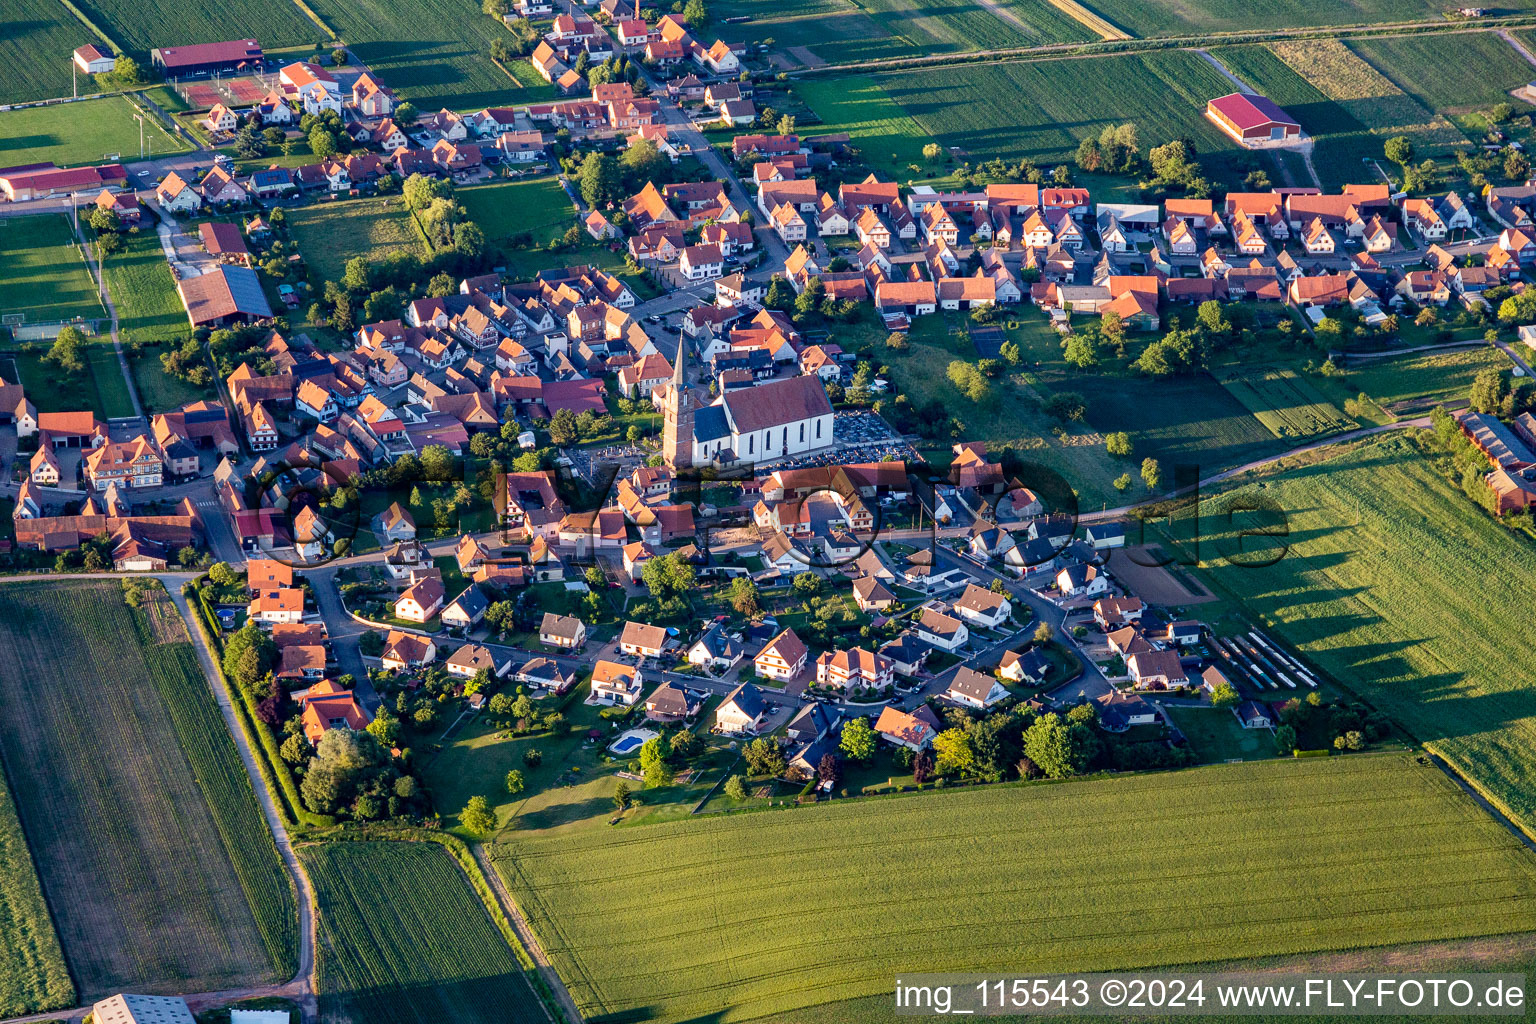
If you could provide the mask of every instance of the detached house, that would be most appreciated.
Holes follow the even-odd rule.
[[[991,628],[997,628],[1009,619],[1012,611],[1011,604],[1006,595],[996,593],[972,583],[968,584],[960,599],[954,602],[953,609],[963,619],[970,624]]]
[[[809,650],[792,630],[785,629],[772,639],[754,658],[754,666],[758,674],[767,678],[785,681],[793,680],[806,668],[809,658]]]
[[[967,666],[962,666],[957,671],[944,697],[952,702],[967,707],[983,710],[987,709],[1009,696],[1008,690],[995,678],[977,671]]]
[[[766,718],[766,704],[761,691],[751,683],[742,683],[729,693],[716,712],[716,730],[725,735],[755,735],[763,728]]]

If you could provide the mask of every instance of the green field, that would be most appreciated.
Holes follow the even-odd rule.
[[[1512,367],[1510,360],[1499,350],[1489,344],[1438,352],[1423,353],[1380,359],[1360,359],[1346,366],[1344,379],[1353,392],[1364,391],[1385,408],[1400,415],[1421,414],[1438,403],[1464,399],[1477,373],[1490,368],[1508,372]]]
[[[245,0],[229,7],[210,0],[171,2],[167,0],[76,0],[80,7],[129,51],[137,51],[148,67],[148,51],[153,48],[256,37],[266,49],[304,45],[327,39],[327,35],[290,0]]]
[[[794,84],[792,92],[821,118],[820,124],[804,128],[805,137],[844,131],[861,151],[864,162],[888,176],[900,176],[903,181],[911,175],[908,165],[923,163],[922,148],[934,139],[894,101],[878,80],[866,76],[853,76],[845,78],[814,78]]]
[[[1374,37],[1349,41],[1350,47],[1406,93],[1431,110],[1443,112],[1490,106],[1511,99],[1507,92],[1528,82],[1536,71],[1507,41],[1490,32],[1426,36]]]
[[[6,780],[0,774],[0,1013],[8,1017],[74,1005],[75,993],[16,810]]]
[[[1519,645],[1498,642],[1529,618],[1529,595],[1536,586],[1536,546],[1494,524],[1419,451],[1409,436],[1393,433],[1355,446],[1329,460],[1264,474],[1262,495],[1287,512],[1290,543],[1284,557],[1267,567],[1210,564],[1205,575],[1217,588],[1330,675],[1394,718],[1411,735],[1441,755],[1528,830],[1536,830],[1536,793],[1532,787],[1536,719],[1525,650]],[[1224,543],[1220,530],[1241,527],[1220,517],[1224,496],[1206,504],[1202,554]],[[1473,580],[1490,566],[1497,566],[1498,586],[1478,586]]]
[[[448,851],[431,842],[351,842],[305,847],[300,852],[316,890],[321,934],[317,952],[321,1014],[327,1020],[367,1021],[371,1024],[444,1024],[448,1022],[512,1024],[548,1020],[512,949]]]
[[[86,369],[81,375],[69,376],[41,358],[47,350],[46,343],[39,342],[32,352],[15,351],[0,356],[0,375],[9,381],[17,381],[25,387],[28,398],[40,412],[70,411],[87,408],[103,419],[133,415],[132,405],[108,336],[104,334],[96,336],[86,350]]]
[[[1306,26],[1353,25],[1407,21],[1441,21],[1444,6],[1429,0],[1348,0],[1326,4],[1299,4],[1292,0],[1085,0],[1088,7],[1136,36],[1202,36],[1212,33],[1260,31]],[[1530,9],[1527,0],[1518,0],[1500,7],[1503,13]]]
[[[775,47],[803,60],[805,55],[794,51],[806,47],[814,58],[827,62],[887,59],[913,55],[916,51],[907,40],[892,35],[851,0],[795,0],[767,5],[760,0],[725,0],[718,8],[718,19],[750,17],[749,21],[718,25],[721,36],[731,41],[763,42],[771,38]]]
[[[50,161],[60,166],[98,164],[115,155],[128,162],[139,158],[140,125],[133,116],[137,108],[122,95],[81,102],[0,112],[0,166],[12,166]],[[145,116],[144,138],[156,157],[190,150],[191,146],[167,131],[155,117]]]
[[[10,218],[0,223],[0,262],[6,270],[0,277],[0,314],[24,313],[26,322],[47,321],[76,318],[97,319],[105,316],[105,310],[66,216],[58,213],[31,217]]]
[[[559,238],[576,223],[573,204],[556,178],[547,177],[526,181],[515,181],[475,186],[458,190],[455,196],[464,206],[468,214],[493,241],[526,232],[533,234],[536,244],[542,245]]]
[[[89,31],[57,0],[9,0],[0,13],[0,66],[6,69],[4,76],[0,76],[0,103],[6,104],[72,95],[71,53],[78,46],[92,41]],[[83,91],[94,91],[94,85],[86,77]],[[0,161],[0,166],[10,166],[15,161]]]
[[[108,289],[119,317],[119,332],[124,342],[136,340],[148,343],[177,340],[191,333],[186,311],[176,290],[176,284],[166,260],[157,235],[152,226],[146,225],[137,232],[123,233],[124,246],[117,252],[106,258],[103,266]]]
[[[1164,704],[1174,723],[1185,736],[1189,747],[1201,763],[1213,763],[1234,760],[1253,760],[1276,757],[1274,733],[1266,729],[1245,729],[1230,709],[1187,707]]]
[[[427,112],[441,105],[467,112],[490,106],[512,106],[554,98],[554,88],[536,77],[526,59],[514,59],[514,73],[527,76],[514,82],[491,61],[487,53],[493,40],[500,38],[510,42],[510,34],[469,0],[315,0],[309,5],[347,40],[353,52],[399,94]]]
[[[1305,379],[1289,368],[1270,366],[1248,366],[1219,374],[1218,378],[1226,389],[1272,433],[1279,439],[1306,439],[1349,429],[1357,424],[1346,417]]]
[[[1053,35],[1060,30],[1060,22],[1074,23],[1042,0],[1036,0],[1039,8],[1050,13],[1041,15],[1041,28],[1026,32],[980,4],[972,3],[936,3],[931,0],[860,0],[860,4],[872,19],[893,36],[904,39],[921,52],[930,54],[1025,46],[1058,41]],[[1085,30],[1078,38],[1086,38]]]
[[[1197,55],[1183,50],[1082,59],[1061,59],[995,64],[974,64],[891,73],[876,79],[887,94],[916,121],[922,134],[915,147],[934,138],[945,146],[959,146],[973,159],[1028,157],[1042,163],[1070,160],[1081,138],[1098,135],[1105,125],[1135,122],[1144,150],[1178,137],[1190,137],[1202,156],[1234,149],[1229,139],[1202,116],[1207,99],[1231,90],[1231,83]]]
[[[394,250],[403,250],[425,258],[427,253],[400,196],[390,196],[316,204],[289,211],[287,222],[291,238],[298,242],[306,261],[322,279],[340,281],[347,260],[359,255],[371,261],[378,260]]]
[[[91,378],[97,397],[96,406],[107,419],[135,416],[135,412],[128,386],[109,336],[98,336],[98,343],[90,346],[87,352]]]
[[[892,977],[906,971],[1093,970],[1179,964],[1522,930],[1536,925],[1536,860],[1437,770],[1401,754],[1257,763],[1043,786],[996,787],[669,823],[630,829],[509,833],[492,853],[584,1014],[625,1014],[657,1021],[741,1020],[889,990]]]
[[[234,745],[210,693],[181,619],[167,601],[140,612],[126,607],[117,580],[6,586],[0,590],[0,748],[24,828],[79,996],[87,1002],[125,988],[149,992],[209,991],[290,978],[296,967],[298,939],[294,896]],[[37,700],[39,671],[47,677],[51,700]]]

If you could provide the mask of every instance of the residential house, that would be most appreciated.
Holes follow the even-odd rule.
[[[766,702],[761,691],[751,683],[741,683],[728,695],[716,711],[716,731],[728,735],[756,735],[765,725],[767,714]]]
[[[591,694],[587,701],[594,704],[632,706],[639,700],[643,684],[643,677],[639,668],[607,660],[598,660],[594,665],[591,680]]]
[[[792,630],[786,628],[766,644],[753,660],[757,675],[781,681],[789,681],[800,675],[806,668],[809,658],[809,650]]]
[[[581,647],[586,637],[586,628],[581,620],[572,616],[564,616],[546,612],[542,618],[539,630],[539,641],[548,646],[567,649],[576,649]]]
[[[967,666],[961,666],[957,671],[944,695],[951,702],[975,709],[986,710],[1010,696],[1007,688],[995,678],[977,671]]]
[[[892,744],[916,751],[928,748],[937,734],[943,727],[939,719],[927,705],[923,705],[910,713],[888,706],[883,709],[874,727],[874,731],[882,738]]]

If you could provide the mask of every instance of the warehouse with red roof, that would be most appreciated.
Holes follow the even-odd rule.
[[[1300,137],[1301,126],[1280,107],[1266,97],[1256,94],[1235,93],[1209,100],[1205,115],[1237,141],[1245,145],[1268,141],[1279,141]]]

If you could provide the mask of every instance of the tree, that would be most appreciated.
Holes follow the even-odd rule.
[[[579,191],[587,204],[594,207],[619,197],[621,180],[617,163],[611,155],[593,151],[586,156],[577,175]]]
[[[760,737],[747,744],[743,751],[743,756],[753,776],[779,776],[786,770],[786,763],[783,755],[776,743],[764,737]]]
[[[248,623],[226,640],[223,658],[223,668],[226,676],[233,680],[243,690],[253,691],[257,683],[270,672],[277,659],[277,649],[270,637],[252,622]]]
[[[498,63],[505,63],[512,57],[507,43],[505,39],[498,37],[492,41],[489,50],[489,55],[492,60]]]
[[[1414,149],[1412,143],[1406,136],[1400,135],[1387,139],[1384,144],[1384,155],[1391,161],[1400,165],[1406,166],[1414,155]]]
[[[530,769],[537,768],[542,762],[542,751],[536,748],[531,748],[523,752],[522,759],[525,765]]]
[[[829,787],[835,786],[840,774],[840,767],[836,754],[829,751],[823,755],[818,764],[817,773],[818,781]]]
[[[429,280],[427,290],[428,296],[432,298],[441,298],[457,294],[457,286],[453,277],[445,272],[439,272]]]
[[[1078,331],[1069,336],[1063,343],[1063,358],[1068,364],[1080,369],[1087,369],[1098,364],[1099,358],[1096,340],[1089,332]]]
[[[748,576],[738,576],[732,580],[727,592],[732,608],[740,614],[754,619],[761,611],[761,597],[759,589],[755,582]]]
[[[490,809],[485,797],[477,795],[470,798],[460,816],[460,822],[466,830],[476,835],[485,836],[495,831],[497,824],[496,816]]]
[[[508,793],[512,795],[517,795],[524,791],[526,784],[524,776],[522,771],[517,769],[509,770],[505,778],[505,786]]]
[[[1086,412],[1086,401],[1080,393],[1068,391],[1054,393],[1042,403],[1042,411],[1052,418],[1061,422],[1081,420]]]
[[[425,479],[436,482],[444,482],[454,479],[455,460],[450,450],[444,445],[427,445],[421,450],[420,459],[422,473]]]
[[[924,749],[916,752],[913,761],[914,782],[919,785],[926,783],[933,773],[934,763],[932,754],[928,750]]]
[[[1275,744],[1277,751],[1283,755],[1289,755],[1296,749],[1297,735],[1295,728],[1288,724],[1283,724],[1275,729]]]
[[[440,198],[449,198],[452,194],[452,185],[448,181],[426,176],[419,173],[412,173],[402,184],[402,196],[408,209],[419,211],[428,209],[434,201]]]
[[[865,765],[873,758],[876,751],[876,735],[864,716],[855,716],[843,727],[839,748],[848,759]]]
[[[563,408],[556,411],[550,421],[549,432],[551,441],[558,447],[565,447],[576,443],[580,437],[576,422],[576,417],[570,408]]]
[[[696,579],[694,565],[674,554],[653,558],[646,562],[642,569],[642,579],[653,597],[663,601],[681,596],[693,589]]]
[[[1469,404],[1474,411],[1481,413],[1494,413],[1500,411],[1509,392],[1508,381],[1500,370],[1491,367],[1477,372],[1469,391]]]
[[[1142,480],[1149,491],[1155,491],[1159,489],[1162,481],[1160,465],[1157,460],[1151,457],[1147,457],[1142,462],[1140,472]]]
[[[1119,457],[1128,457],[1132,454],[1133,446],[1128,434],[1123,431],[1112,432],[1105,436],[1106,449],[1109,455]]]
[[[1051,642],[1055,636],[1055,632],[1053,628],[1049,623],[1042,621],[1037,626],[1033,634],[1033,639],[1034,643],[1043,645]]]
[[[1117,490],[1123,492],[1130,488],[1133,482],[1131,475],[1127,472],[1116,477],[1112,483]]]
[[[1095,741],[1089,725],[1079,722],[1070,724],[1054,713],[1049,713],[1036,720],[1023,734],[1023,753],[1049,778],[1064,778],[1081,772],[1086,766]]]
[[[974,772],[976,763],[975,751],[970,738],[965,730],[958,728],[949,728],[939,733],[933,740],[933,747],[935,758],[935,769],[939,775],[968,775]]]
[[[724,785],[724,794],[731,799],[739,801],[747,799],[748,794],[745,777],[739,774],[734,774],[727,779]]]
[[[213,583],[221,587],[233,586],[239,577],[227,563],[220,561],[209,567],[208,574]]]
[[[72,326],[65,326],[57,334],[48,352],[42,358],[56,365],[67,374],[77,374],[84,371],[85,365],[82,353],[86,344],[86,337],[79,328]]]
[[[708,10],[703,0],[687,0],[682,12],[683,18],[695,32],[709,23],[710,17]]]
[[[946,370],[947,377],[960,393],[974,403],[984,401],[990,394],[991,388],[984,376],[975,365],[964,361],[956,360],[950,362]]]
[[[329,159],[337,153],[337,143],[336,138],[332,132],[323,126],[317,126],[308,133],[308,140],[312,153],[318,161],[324,161]]]
[[[627,808],[630,802],[632,790],[627,781],[621,779],[617,783],[613,797],[616,808],[621,811]]]
[[[661,180],[670,170],[670,160],[661,153],[653,141],[646,139],[629,146],[619,159],[619,164],[627,180],[638,185],[648,181]]]
[[[936,162],[942,154],[943,150],[936,142],[931,142],[924,145],[922,152],[924,159],[930,163]]]
[[[1228,708],[1236,705],[1240,700],[1239,694],[1230,682],[1224,681],[1216,685],[1212,692],[1211,701],[1212,706],[1216,708]]]
[[[656,788],[668,785],[673,781],[673,772],[667,761],[671,754],[671,748],[666,736],[657,736],[648,740],[642,745],[639,756],[639,760],[646,788]]]
[[[809,569],[796,574],[792,579],[792,587],[796,594],[805,599],[812,598],[820,592],[822,585],[821,577]]]

